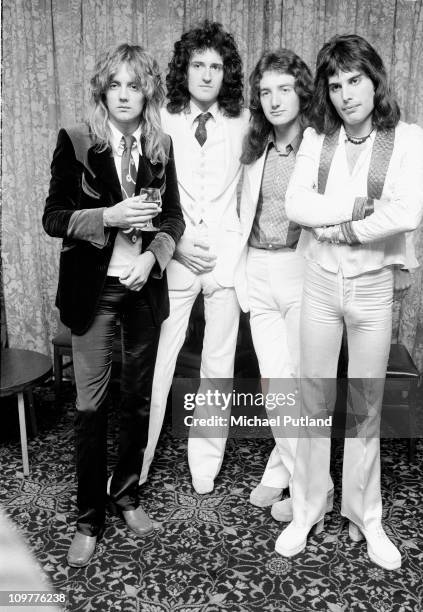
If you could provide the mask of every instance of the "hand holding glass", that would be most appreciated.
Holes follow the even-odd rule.
[[[159,188],[141,188],[140,193],[140,197],[142,201],[149,203],[155,203],[158,207],[158,215],[161,211],[162,207],[162,203],[161,196]],[[142,231],[159,231],[159,227],[155,227],[152,220],[149,220],[142,229]]]
[[[154,203],[158,207],[157,214],[161,213],[162,203],[161,198],[160,189],[156,188],[141,188],[139,196],[136,196],[132,199],[138,203],[141,201],[147,203]],[[159,228],[154,226],[152,220],[148,220],[141,228],[136,228],[142,231],[159,231]],[[130,227],[121,231],[128,234],[133,231],[134,227]]]

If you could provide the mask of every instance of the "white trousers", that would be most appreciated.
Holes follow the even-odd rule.
[[[190,314],[197,295],[202,291],[204,296],[205,331],[201,359],[200,378],[233,378],[233,372],[240,311],[234,288],[221,288],[210,273],[196,276],[194,284],[190,288],[181,290],[169,290],[170,308],[169,317],[162,323],[153,381],[148,440],[143,462],[140,483],[145,482],[153,458],[165,415],[167,399],[171,385],[179,352],[184,342]],[[192,475],[203,478],[214,478],[218,472],[222,461],[227,438],[209,439],[189,439],[188,443],[189,462]]]
[[[390,347],[393,292],[393,273],[390,267],[351,278],[328,272],[313,262],[307,262],[301,316],[301,347],[302,415],[315,416],[325,406],[333,409],[338,359],[345,321],[347,331],[349,358],[348,377],[361,380],[362,393],[353,393],[352,411],[367,415],[366,426],[369,437],[349,437],[345,438],[344,453],[341,513],[362,528],[368,528],[381,522],[382,509],[380,485],[380,447],[378,434],[385,376]],[[330,463],[330,437],[309,436],[299,438],[293,481],[293,503],[294,523],[309,528],[324,516]]]
[[[253,343],[258,359],[261,377],[269,379],[269,387],[266,392],[283,392],[288,390],[277,388],[279,379],[297,378],[299,374],[300,347],[299,336],[300,312],[305,262],[296,252],[288,249],[275,251],[250,248],[247,261],[248,294],[250,309],[250,321]],[[261,480],[262,485],[286,488],[293,473],[297,438],[281,438],[275,433],[275,446],[269,458]]]

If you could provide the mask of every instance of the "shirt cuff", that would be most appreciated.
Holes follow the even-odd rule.
[[[176,244],[172,237],[163,232],[159,232],[154,239],[146,249],[146,251],[151,251],[154,255],[156,259],[156,262],[151,273],[153,277],[158,279],[162,278],[164,270],[173,256]]]
[[[354,203],[352,215],[352,220],[361,220],[367,217],[372,214],[373,214],[374,210],[374,199],[366,197],[356,197]]]
[[[67,235],[69,238],[73,238],[89,242],[94,246],[98,248],[103,248],[107,242],[109,234],[109,230],[105,230],[103,222],[103,215],[104,207],[91,209],[84,209],[76,211],[71,215],[67,231]]]
[[[356,245],[361,244],[353,228],[353,222],[349,221],[341,224],[341,228],[345,241],[348,245]]]

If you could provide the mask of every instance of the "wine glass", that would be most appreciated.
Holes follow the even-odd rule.
[[[140,192],[141,200],[145,202],[151,203],[155,203],[159,208],[158,213],[160,213],[162,208],[162,203],[160,189],[158,188],[150,188],[141,188]],[[159,231],[159,228],[153,225],[153,220],[149,220],[141,229],[141,231]]]

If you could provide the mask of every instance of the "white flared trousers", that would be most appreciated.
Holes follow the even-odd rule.
[[[329,379],[335,383],[344,322],[346,327],[349,353],[348,379],[359,379],[359,393],[353,390],[351,410],[357,415],[367,415],[363,437],[349,437],[345,438],[342,489],[342,502],[341,513],[362,528],[368,528],[381,523],[382,507],[381,499],[379,425],[384,383],[390,347],[392,326],[393,270],[388,267],[351,278],[344,278],[341,271],[337,273],[328,272],[313,262],[307,262],[306,266],[300,327],[301,375],[301,398],[302,414],[309,417],[321,413],[322,407],[332,411],[335,398],[334,388]],[[330,464],[330,438],[309,435],[298,440],[293,483],[293,506],[294,522],[299,526],[310,527],[324,516],[327,496],[327,487]]]
[[[172,382],[178,355],[185,340],[190,314],[197,295],[203,291],[205,324],[200,377],[208,379],[232,379],[233,375],[240,309],[234,288],[223,288],[218,285],[211,274],[198,274],[191,287],[181,290],[169,290],[170,310],[169,317],[162,323],[153,381],[148,438],[148,443],[145,449],[140,484],[146,481],[160,434],[166,410],[167,399]],[[194,477],[214,479],[219,471],[223,459],[226,442],[226,436],[218,437],[188,438],[188,456],[191,473]]]
[[[287,388],[287,379],[298,377],[300,356],[300,314],[305,262],[294,250],[286,249],[275,251],[250,248],[247,261],[248,292],[250,311],[250,322],[253,342],[259,364],[261,377],[269,379],[268,393],[289,392]],[[276,445],[269,458],[261,480],[262,485],[286,488],[293,473],[297,438],[279,437],[280,431],[274,431]]]

